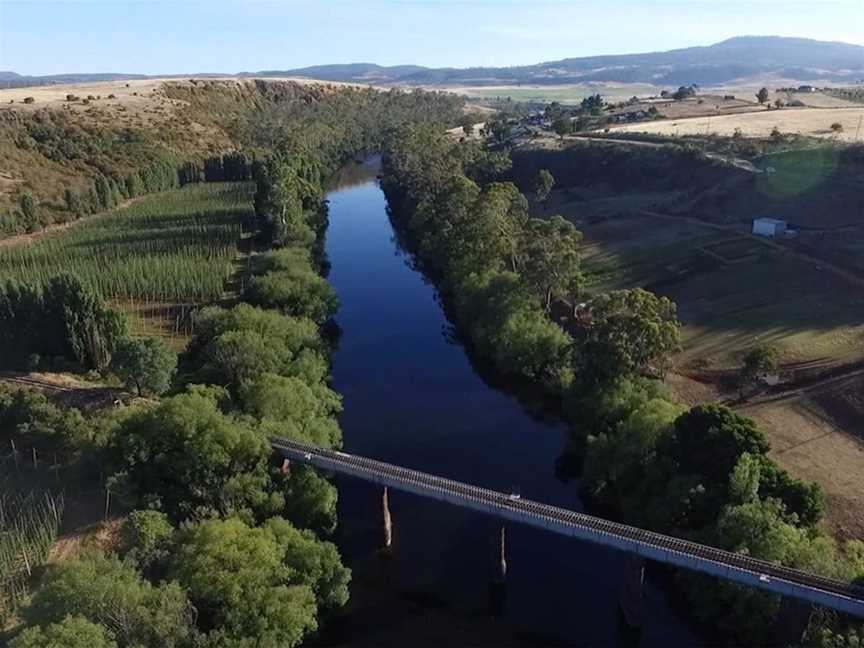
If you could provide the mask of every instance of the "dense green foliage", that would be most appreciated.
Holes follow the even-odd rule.
[[[837,578],[854,579],[864,566],[851,552],[855,546],[841,547],[817,528],[824,505],[819,485],[794,480],[768,457],[769,444],[754,422],[721,405],[701,405],[688,410],[666,398],[657,383],[628,375],[590,388],[574,386],[568,404],[586,446],[581,452],[582,485],[595,505],[630,523]],[[705,577],[681,575],[684,588],[692,600],[693,613],[746,645],[762,644],[779,609],[778,598],[726,583],[705,584]]]
[[[189,645],[190,639],[194,632],[194,611],[184,591],[177,583],[169,582],[152,585],[129,563],[122,562],[116,557],[99,553],[91,553],[50,566],[24,615],[29,624],[43,627],[62,622],[69,615],[78,616],[107,629],[116,639],[119,646],[162,646],[169,648]]]
[[[117,648],[118,644],[114,641],[113,634],[104,626],[92,622],[81,616],[73,616],[69,615],[59,622],[49,624],[43,628],[39,626],[27,628],[9,644],[11,648]]]
[[[154,408],[146,409],[128,417],[119,426],[111,442],[110,451],[117,464],[122,467],[123,484],[136,496],[136,500],[156,505],[177,521],[191,517],[242,514],[251,519],[256,513],[273,514],[278,512],[283,502],[281,497],[271,491],[268,471],[269,445],[266,438],[247,423],[230,417],[221,412],[214,394],[195,391],[167,399]]]
[[[316,608],[339,607],[347,601],[349,572],[342,565],[333,544],[319,541],[311,533],[298,530],[282,518],[272,518],[260,527],[250,527],[236,519],[207,521],[182,529],[177,540],[177,549],[172,562],[171,574],[187,587],[202,614],[201,627],[240,645],[296,646],[308,632],[317,629]]]
[[[257,258],[254,275],[243,296],[249,303],[266,308],[277,308],[289,316],[308,317],[319,324],[333,316],[338,308],[338,298],[329,283],[314,270],[310,252],[306,248],[289,247],[263,254]]]
[[[109,363],[116,345],[125,331],[125,323],[120,315],[106,308],[101,299],[82,284],[76,276],[65,274],[49,278],[41,288],[10,281],[0,287],[0,357],[5,366],[22,367],[26,364],[33,364],[33,357],[62,357],[85,369],[104,369]]]
[[[529,218],[527,201],[513,184],[468,177],[476,169],[488,166],[477,160],[500,156],[470,144],[457,145],[432,130],[413,129],[400,132],[389,142],[384,159],[385,172],[383,186],[398,223],[425,269],[438,278],[442,289],[454,298],[455,314],[480,354],[506,373],[540,379],[556,385],[567,384],[571,375],[571,339],[543,313],[554,298],[573,299],[579,294],[579,262],[575,247],[580,237],[571,224],[559,219],[551,225]],[[543,269],[554,265],[556,272],[547,275]],[[480,187],[475,180],[488,181]]]

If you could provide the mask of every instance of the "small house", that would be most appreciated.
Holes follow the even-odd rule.
[[[752,225],[752,234],[769,238],[784,238],[786,233],[787,225],[785,220],[769,218],[758,218],[753,220]]]

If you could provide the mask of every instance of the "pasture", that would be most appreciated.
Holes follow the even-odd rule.
[[[545,85],[521,85],[468,86],[434,87],[430,89],[443,90],[463,95],[473,99],[510,99],[514,101],[540,103],[549,103],[555,101],[565,104],[578,104],[586,97],[599,93],[608,101],[619,101],[633,97],[659,94],[661,88],[648,84],[641,83],[627,84],[593,83],[589,84]]]
[[[128,314],[133,333],[165,334],[171,337],[183,334],[189,312],[196,305],[220,300],[235,269],[243,219],[252,215],[252,184],[191,184],[183,189],[148,196],[125,208],[80,221],[65,229],[32,240],[0,247],[0,280],[17,280],[30,283],[43,283],[50,277],[65,272],[73,273],[112,304]]]
[[[743,136],[764,138],[769,137],[775,127],[782,133],[824,138],[848,142],[864,141],[864,107],[848,107],[844,108],[790,108],[778,110],[762,110],[737,114],[652,121],[611,127],[612,132],[657,134],[666,136],[687,135],[710,135],[732,136],[738,130]],[[839,123],[843,129],[836,133],[831,129],[833,123]]]
[[[640,201],[647,206],[658,196],[628,196],[629,208],[624,207],[625,198],[566,201],[557,200],[551,213],[559,213],[572,220],[584,234],[583,263],[591,292],[640,286],[669,297],[678,305],[679,317],[683,324],[683,351],[676,363],[684,371],[727,370],[739,366],[744,353],[759,341],[778,345],[784,363],[816,368],[858,360],[864,355],[864,326],[860,315],[864,308],[864,293],[859,286],[848,285],[816,265],[749,235],[744,227],[723,227],[684,218],[652,216],[638,209]]]

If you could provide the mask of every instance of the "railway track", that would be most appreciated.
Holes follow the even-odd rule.
[[[335,472],[349,475],[530,525],[638,554],[650,559],[709,574],[762,589],[803,599],[864,618],[864,588],[736,553],[677,538],[499,492],[367,458],[319,448],[278,437],[271,437],[271,446],[289,458]]]

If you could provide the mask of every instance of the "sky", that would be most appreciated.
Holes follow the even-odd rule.
[[[409,63],[436,67],[507,66],[589,55],[645,52],[708,44],[739,35],[782,35],[841,41],[864,45],[864,0],[350,0],[0,0],[0,69],[26,74],[51,74],[80,72],[114,72],[155,74],[279,70],[327,63],[372,62],[384,65]]]

